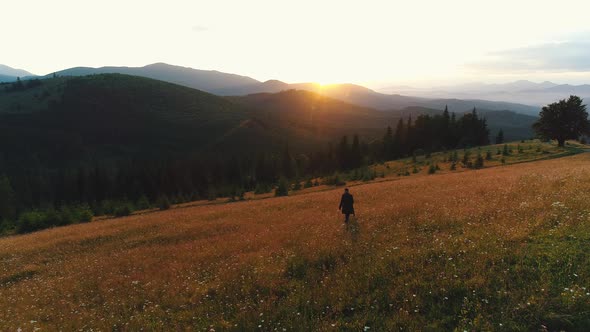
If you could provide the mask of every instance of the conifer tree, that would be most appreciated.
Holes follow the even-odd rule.
[[[500,129],[497,134],[496,138],[495,139],[495,143],[498,144],[503,144],[504,142],[504,134],[502,129]]]

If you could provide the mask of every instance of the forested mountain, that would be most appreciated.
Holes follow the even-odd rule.
[[[296,128],[299,137],[317,136],[319,137],[338,138],[345,135],[359,134],[365,140],[370,140],[381,136],[383,130],[386,126],[395,124],[400,117],[400,113],[378,111],[374,109],[358,106],[312,92],[301,90],[288,90],[277,93],[266,93],[254,94],[241,97],[229,97],[234,101],[245,106],[260,119],[277,127],[291,130]],[[294,136],[293,141],[299,138]]]
[[[230,89],[258,85],[260,82],[249,77],[226,73],[213,70],[202,70],[160,63],[156,63],[142,67],[102,67],[98,68],[84,67],[78,67],[62,70],[55,73],[58,76],[80,76],[109,73],[117,73],[129,75],[145,77],[181,85],[215,94]],[[46,77],[52,77],[55,74],[51,74]]]
[[[0,85],[0,198],[6,196],[14,209],[7,212],[0,207],[0,220],[12,220],[18,213],[35,208],[48,208],[89,204],[96,213],[104,213],[113,202],[126,206],[127,202],[154,202],[162,197],[172,197],[177,201],[224,196],[258,188],[272,188],[280,178],[292,179],[330,174],[336,171],[356,168],[379,161],[410,155],[416,150],[431,151],[486,144],[490,135],[486,116],[494,112],[464,114],[412,107],[401,111],[381,111],[351,104],[316,93],[302,90],[289,90],[273,94],[264,93],[238,97],[222,97],[179,85],[141,77],[118,74],[102,74],[88,76],[22,80]],[[509,112],[499,117],[519,117]],[[389,128],[403,128],[394,132]],[[42,225],[55,225],[53,221]]]
[[[413,106],[442,109],[447,105],[457,112],[468,112],[474,107],[483,109],[496,110],[507,110],[530,115],[537,115],[540,110],[536,107],[521,104],[473,99],[466,100],[449,98],[437,99],[422,97],[414,97],[395,94],[383,94],[355,84],[335,84],[323,86],[315,83],[300,83],[290,84],[276,80],[261,82],[248,77],[214,71],[200,70],[161,63],[157,63],[143,67],[104,67],[98,68],[78,67],[55,72],[59,76],[78,76],[105,73],[119,73],[146,77],[178,84],[219,95],[229,96],[262,93],[274,93],[292,89],[311,91],[356,105],[382,110],[396,110]]]

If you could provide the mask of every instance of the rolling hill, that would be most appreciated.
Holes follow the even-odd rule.
[[[199,153],[217,153],[221,149],[227,153],[247,154],[257,151],[275,151],[288,143],[294,150],[309,151],[323,147],[345,135],[358,134],[366,140],[381,138],[387,125],[394,127],[400,116],[411,114],[436,113],[436,110],[414,107],[400,111],[382,111],[354,105],[313,92],[298,90],[289,90],[274,94],[265,93],[238,97],[224,98],[182,86],[140,77],[117,74],[102,74],[82,77],[59,77],[42,80],[42,84],[23,91],[7,92],[0,85],[0,105],[1,147],[5,156],[21,156],[13,160],[15,165],[32,156],[42,161],[65,162],[100,157],[114,157],[178,155],[191,155]],[[493,136],[496,129],[503,128],[507,139],[524,139],[530,137],[530,125],[534,118],[509,112],[485,112]]]
[[[397,180],[352,186],[358,216],[346,227],[337,208],[341,188],[282,198],[176,208],[171,210],[51,229],[29,235],[0,238],[0,330],[141,330],[303,330],[307,331],[478,330],[588,330],[590,260],[586,250],[590,232],[586,211],[590,210],[589,154],[480,170],[433,175],[402,177]]]
[[[0,75],[2,75],[14,77],[18,77],[35,76],[35,75],[25,70],[21,69],[17,69],[1,64],[0,65]]]
[[[161,63],[156,63],[142,67],[102,67],[98,68],[84,67],[77,67],[59,71],[55,73],[58,76],[83,76],[96,74],[115,73],[145,77],[181,85],[215,94],[226,89],[241,88],[245,86],[257,85],[261,82],[248,77],[211,70],[201,70]],[[53,75],[47,75],[48,78]]]
[[[42,162],[53,161],[62,163],[90,158],[125,157],[155,155],[159,158],[168,155],[201,153],[223,148],[236,152],[243,148],[233,143],[250,142],[253,148],[258,145],[272,146],[272,131],[259,126],[244,126],[251,118],[247,113],[229,100],[196,90],[181,86],[145,78],[114,74],[71,78],[59,78],[43,80],[41,85],[24,91],[7,92],[0,88],[0,145],[4,155],[8,160],[14,162],[36,158]]]
[[[522,103],[530,105],[535,105],[539,108],[543,106],[561,99],[565,99],[571,95],[586,96],[590,95],[590,85],[585,84],[581,85],[559,84],[546,81],[539,83],[523,80],[501,84],[494,84],[474,83],[431,88],[424,88],[420,89],[408,87],[393,87],[380,89],[379,91],[385,93],[392,91],[412,96],[432,98],[451,98],[449,97],[464,99],[483,99],[493,101],[501,101],[515,103]]]
[[[458,112],[465,112],[470,110],[474,107],[491,110],[507,110],[530,115],[538,115],[538,107],[521,104],[473,99],[465,100],[449,98],[437,99],[405,96],[397,94],[382,94],[362,86],[351,84],[338,84],[323,86],[313,83],[302,83],[290,84],[276,80],[261,82],[248,77],[214,71],[207,71],[159,63],[141,67],[104,67],[98,68],[80,67],[68,69],[56,72],[57,76],[79,76],[103,73],[117,73],[147,77],[182,85],[219,95],[229,96],[262,93],[274,93],[291,89],[306,90],[344,101],[348,103],[380,110],[396,110],[413,106],[442,109],[447,105]]]
[[[387,125],[396,123],[391,114],[353,105],[305,91],[290,91],[274,95],[266,94],[235,98],[225,98],[182,86],[146,78],[119,74],[101,74],[79,77],[60,77],[41,80],[41,85],[11,93],[0,86],[0,146],[6,158],[17,166],[24,159],[36,158],[42,161],[64,162],[103,157],[124,158],[150,155],[160,158],[164,156],[205,154],[248,154],[258,151],[275,151],[287,144],[296,151],[308,151],[323,148],[343,135],[358,133],[368,138],[381,136]]]
[[[302,138],[311,135],[327,137],[331,137],[335,140],[344,135],[360,134],[364,139],[381,138],[387,126],[394,126],[399,118],[399,114],[390,112],[378,111],[374,109],[358,106],[312,92],[303,90],[287,90],[277,93],[262,93],[249,95],[241,97],[231,97],[230,99],[246,107],[260,119],[276,125],[284,129],[297,128]]]

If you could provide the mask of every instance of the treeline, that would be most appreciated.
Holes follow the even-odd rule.
[[[382,150],[378,156],[381,160],[389,160],[411,155],[415,151],[419,149],[426,151],[436,151],[477,146],[485,145],[489,144],[489,130],[487,126],[485,118],[479,118],[475,107],[472,112],[463,114],[458,120],[455,113],[450,113],[446,107],[441,115],[419,115],[413,123],[411,117],[406,121],[400,119],[394,132],[389,126],[383,140]]]
[[[4,90],[7,92],[14,92],[21,91],[33,88],[42,85],[42,81],[39,79],[34,79],[26,80],[23,82],[18,76],[16,81],[12,83],[4,84],[5,85]]]
[[[137,209],[145,209],[153,207],[164,209],[172,204],[203,199],[211,200],[220,197],[243,197],[244,192],[251,191],[258,193],[270,192],[280,184],[279,192],[284,193],[290,189],[301,187],[302,182],[306,187],[318,184],[317,177],[324,177],[325,184],[339,184],[341,180],[331,175],[338,172],[356,169],[357,179],[371,179],[375,177],[368,169],[368,165],[381,161],[409,156],[416,152],[432,152],[445,149],[453,149],[489,144],[489,133],[485,119],[480,118],[475,110],[458,118],[446,110],[440,116],[419,115],[416,119],[399,120],[396,131],[388,127],[382,140],[362,142],[356,134],[350,139],[346,135],[336,144],[331,144],[322,151],[310,153],[293,153],[287,145],[281,151],[237,158],[222,155],[182,159],[174,158],[167,160],[144,158],[138,159],[85,162],[73,167],[69,164],[58,168],[50,168],[38,166],[3,169],[0,163],[0,181],[0,231],[12,229],[22,232],[88,220],[90,215],[127,215]]]

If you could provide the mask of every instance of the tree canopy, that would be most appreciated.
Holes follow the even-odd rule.
[[[543,107],[540,113],[540,119],[533,124],[533,128],[537,134],[541,138],[558,140],[558,146],[563,146],[566,139],[578,139],[580,135],[587,134],[590,130],[590,123],[588,120],[588,114],[581,98],[573,95],[567,99],[563,99],[559,101]]]

